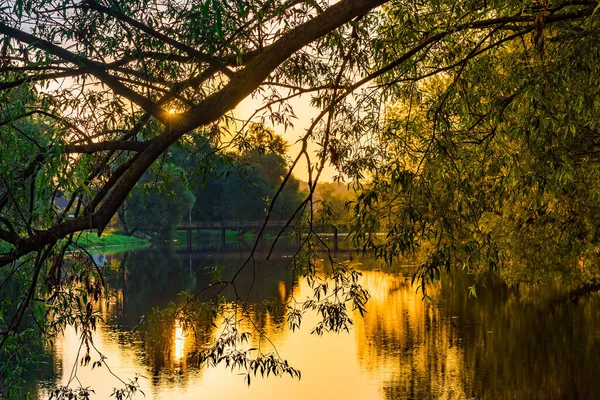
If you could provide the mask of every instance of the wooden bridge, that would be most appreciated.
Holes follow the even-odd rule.
[[[264,225],[264,221],[206,221],[204,222],[192,222],[185,223],[177,227],[176,230],[181,231],[186,231],[186,245],[187,251],[192,251],[192,231],[198,231],[215,230],[221,232],[221,246],[224,250],[226,246],[226,231],[229,230],[246,232],[249,231],[259,232]],[[287,226],[287,221],[269,221],[265,227],[265,231],[274,231],[278,232],[285,228],[288,229],[293,229],[293,224]],[[338,229],[334,226],[328,226],[333,236],[333,247],[336,252],[338,249]],[[322,226],[321,231],[327,231],[326,227]],[[300,236],[297,236],[299,245]],[[263,239],[264,235],[260,238]]]

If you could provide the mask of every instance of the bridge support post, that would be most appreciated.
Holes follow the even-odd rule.
[[[334,226],[333,229],[333,243],[334,251],[336,251],[337,252],[339,247],[338,246],[338,228]]]
[[[226,246],[226,230],[225,228],[221,228],[221,246],[222,250],[225,250]]]
[[[186,231],[187,235],[186,234],[187,242],[187,251],[191,252],[192,248],[192,231],[193,230],[189,229]]]

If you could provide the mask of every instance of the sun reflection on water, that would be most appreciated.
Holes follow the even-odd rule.
[[[180,321],[176,319],[175,328],[175,361],[180,361],[184,356],[184,352],[185,338],[183,326],[182,326]]]

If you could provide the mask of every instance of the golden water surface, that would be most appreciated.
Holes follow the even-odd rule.
[[[96,348],[106,356],[106,367],[79,366],[79,335],[70,328],[50,347],[51,369],[38,383],[39,398],[47,398],[47,388],[53,384],[90,387],[95,393],[92,399],[108,399],[114,388],[137,376],[144,399],[356,399],[579,398],[592,398],[600,393],[598,381],[600,340],[599,296],[595,293],[575,303],[549,300],[554,298],[523,288],[509,288],[498,282],[490,282],[477,299],[468,297],[469,276],[446,278],[430,292],[434,302],[425,301],[410,283],[410,273],[380,271],[364,265],[361,282],[370,294],[366,316],[352,313],[354,324],[349,332],[315,335],[310,332],[317,322],[316,314],[306,315],[299,330],[292,332],[287,328],[284,307],[265,307],[264,304],[286,304],[290,298],[303,299],[313,293],[304,279],[292,285],[285,269],[276,263],[265,263],[259,267],[263,274],[256,279],[257,292],[250,301],[254,306],[254,315],[269,340],[252,337],[250,345],[259,347],[265,352],[276,351],[303,375],[300,380],[285,377],[253,378],[249,387],[242,372],[224,368],[198,368],[194,352],[198,339],[179,322],[163,335],[169,346],[161,346],[130,332],[141,316],[154,306],[175,300],[177,291],[203,286],[205,266],[215,262],[212,258],[177,256],[164,257],[150,268],[149,260],[156,256],[148,252],[130,256],[121,278],[112,283],[118,296],[102,309],[106,322],[97,329],[94,341]],[[213,341],[224,327],[218,323],[205,336]],[[223,259],[221,263],[235,262]]]

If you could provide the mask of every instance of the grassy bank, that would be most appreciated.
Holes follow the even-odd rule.
[[[107,248],[114,249],[123,250],[145,246],[149,244],[149,241],[144,239],[128,236],[119,231],[113,231],[109,230],[105,231],[101,237],[98,237],[96,230],[92,231],[88,231],[84,232],[79,236],[74,237],[78,246],[82,247],[88,250],[101,249],[104,253]]]
[[[103,253],[112,252],[119,252],[135,248],[143,247],[149,244],[148,240],[133,237],[125,235],[121,231],[109,230],[105,231],[101,237],[98,237],[96,230],[92,231],[87,231],[74,236],[74,241],[76,242],[77,246],[73,246],[74,251],[77,247],[82,247],[91,252],[98,251],[102,251]],[[0,240],[0,253],[9,252],[12,247],[9,243]]]

